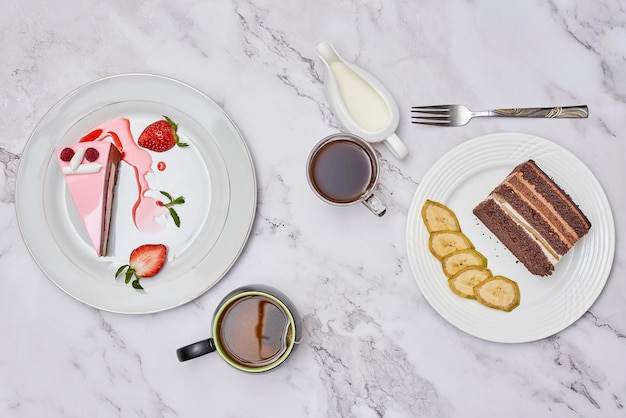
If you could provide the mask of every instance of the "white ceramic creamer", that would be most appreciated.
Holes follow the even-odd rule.
[[[361,68],[344,60],[329,42],[321,42],[315,50],[325,66],[325,94],[335,114],[345,129],[369,142],[383,142],[397,158],[403,158],[408,154],[408,150],[395,133],[399,122],[399,113],[397,105],[390,93],[377,79]]]

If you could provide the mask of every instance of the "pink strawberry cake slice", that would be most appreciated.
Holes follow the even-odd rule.
[[[122,156],[118,148],[113,143],[101,141],[101,142],[80,143],[56,150],[57,159],[74,203],[98,257],[106,255],[111,219],[111,212],[120,161]]]

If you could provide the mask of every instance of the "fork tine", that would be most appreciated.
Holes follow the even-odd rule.
[[[431,125],[442,126],[448,125],[450,124],[450,120],[446,118],[438,117],[419,117],[413,116],[412,119],[412,123],[419,124]]]
[[[436,105],[432,106],[413,106],[410,111],[415,114],[439,115],[444,116],[448,116],[450,112],[450,107],[446,105]]]
[[[427,114],[423,116],[419,115],[415,115],[411,116],[411,118],[416,119],[433,119],[446,120],[450,119],[449,115],[445,115],[442,113],[427,113]],[[433,116],[428,116],[428,115],[432,115]]]
[[[412,113],[417,114],[427,114],[440,115],[444,116],[449,115],[450,112],[449,109],[435,109],[425,108],[417,110],[413,108]]]
[[[417,110],[422,109],[449,109],[450,107],[450,105],[434,105],[430,106],[413,106],[411,109]]]
[[[440,126],[446,126],[450,125],[450,106],[446,105],[433,105],[431,106],[415,106],[411,107],[412,117],[412,123],[425,125]]]
[[[436,121],[445,122],[449,122],[450,120],[448,116],[449,115],[443,115],[427,116],[423,116],[413,115],[415,116],[410,117],[415,120],[419,119],[423,120]]]
[[[417,124],[427,125],[436,126],[447,126],[449,125],[449,121],[439,122],[433,122],[419,121],[413,120],[412,123]]]

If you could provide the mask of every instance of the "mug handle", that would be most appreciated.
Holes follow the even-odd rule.
[[[208,339],[199,341],[189,345],[180,348],[176,351],[179,362],[183,362],[200,356],[216,351],[216,348],[213,337]]]
[[[408,150],[405,145],[398,136],[394,133],[388,138],[384,140],[384,143],[392,153],[396,157],[400,159],[405,158],[408,154]]]
[[[380,199],[373,194],[372,194],[365,199],[361,202],[376,215],[380,217],[386,213],[386,208]]]

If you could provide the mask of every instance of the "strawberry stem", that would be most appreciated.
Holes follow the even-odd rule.
[[[134,270],[132,268],[128,268],[128,269],[125,276],[125,283],[128,284],[131,280],[134,274]]]
[[[125,284],[131,283],[132,287],[136,289],[143,289],[139,282],[140,277],[135,274],[135,270],[129,266],[131,265],[126,264],[118,268],[115,275],[116,280],[126,269],[126,271],[124,274],[125,280]],[[133,280],[133,276],[136,278]],[[132,279],[132,284],[131,282]]]
[[[129,265],[127,264],[122,266],[116,271],[115,278],[116,278],[120,275],[125,268],[129,268]]]
[[[188,145],[187,143],[181,142],[180,143],[179,137],[177,131],[178,125],[174,122],[168,117],[164,115],[162,115],[168,123],[171,126],[174,133],[175,141],[177,146],[183,147],[187,147]]]

